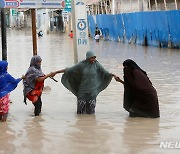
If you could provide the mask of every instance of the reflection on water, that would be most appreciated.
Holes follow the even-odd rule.
[[[9,123],[0,123],[0,142],[1,140],[0,149],[0,153],[6,153],[8,151],[15,151],[16,147],[12,145],[12,142],[16,139],[15,132],[9,127]]]
[[[43,105],[41,117],[36,117],[32,116],[34,107],[29,101],[26,106],[23,102],[23,98],[22,91],[23,87],[22,82],[11,94],[11,99],[13,103],[11,104],[8,119],[6,123],[0,123],[0,153],[16,153],[14,154],[24,153],[28,154],[35,153],[53,153],[57,154],[62,153],[74,154],[75,153],[82,154],[86,153],[90,154],[99,153],[130,153],[128,154],[137,153],[179,153],[179,149],[160,149],[159,146],[161,141],[179,141],[179,137],[180,117],[179,118],[180,108],[179,104],[180,102],[180,62],[179,64],[180,54],[179,50],[152,48],[154,47],[146,47],[123,44],[119,42],[103,41],[97,43],[93,40],[90,40],[91,50],[95,51],[97,55],[97,60],[107,69],[111,72],[117,74],[121,78],[123,77],[122,62],[128,58],[135,60],[147,73],[158,93],[160,106],[161,115],[161,119],[129,118],[127,112],[122,108],[123,96],[123,86],[113,80],[105,91],[99,94],[97,100],[96,115],[76,115],[76,98],[66,89],[62,85],[60,81],[61,73],[55,77],[59,82],[57,83],[50,79],[46,80],[45,85],[47,88],[42,97]],[[52,34],[50,35],[44,35],[44,37],[38,38],[38,53],[42,58],[42,69],[44,73],[71,66],[73,65],[73,40],[69,38],[66,34]],[[19,77],[26,72],[29,65],[32,54],[32,39],[30,31],[14,30],[7,33],[9,71],[15,77]],[[85,57],[85,53],[79,53],[81,57]]]
[[[32,119],[25,122],[25,125],[24,129],[26,132],[26,138],[24,142],[24,148],[25,146],[28,150],[30,146],[30,148],[32,153],[43,153],[43,140],[45,139],[43,127],[41,123],[44,121],[43,117],[39,116],[41,117],[33,118]]]
[[[148,151],[152,149],[152,148],[156,148],[157,145],[153,143],[153,142],[157,140],[159,135],[159,118],[157,119],[136,118],[127,118],[127,119],[124,124],[124,126],[123,135],[122,133],[124,148],[125,146],[129,154],[130,153],[148,153],[145,151]]]
[[[76,115],[77,119],[74,125],[72,125],[72,128],[75,130],[71,133],[69,133],[69,139],[68,141],[69,147],[73,148],[71,149],[73,150],[69,152],[76,153],[99,153],[108,153],[112,152],[110,150],[111,148],[109,144],[108,146],[109,132],[114,128],[112,127],[107,125],[107,126],[101,124],[96,120],[96,116],[94,115]],[[102,145],[103,143],[103,147]]]

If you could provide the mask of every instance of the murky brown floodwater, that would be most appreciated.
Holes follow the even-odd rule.
[[[54,77],[60,81],[56,83],[49,79],[44,83],[52,89],[45,91],[42,97],[43,103],[42,115],[39,117],[33,117],[33,105],[29,102],[27,106],[23,103],[22,91],[23,87],[21,82],[16,90],[11,93],[11,99],[13,103],[11,104],[8,119],[6,123],[0,123],[0,154],[79,154],[134,154],[161,153],[165,154],[170,153],[180,153],[180,149],[170,149],[160,148],[160,142],[168,141],[173,142],[180,141],[180,115],[180,50],[162,49],[151,47],[146,47],[123,44],[119,42],[103,41],[97,44],[94,40],[90,40],[90,46],[97,54],[97,58],[101,64],[111,72],[123,77],[122,67],[122,63],[125,59],[130,58],[134,59],[148,74],[154,86],[157,90],[160,104],[161,118],[157,119],[135,118],[129,118],[127,112],[122,108],[123,96],[123,86],[113,80],[107,89],[100,94],[97,99],[96,115],[76,115],[76,100],[75,96],[62,86],[60,82],[61,74]],[[73,65],[73,41],[65,34],[50,34],[38,39],[38,53],[43,59],[42,68],[45,73]],[[9,71],[14,77],[19,77],[27,71],[32,54],[31,31],[14,30],[8,31],[8,51]],[[85,56],[85,52],[80,54]]]

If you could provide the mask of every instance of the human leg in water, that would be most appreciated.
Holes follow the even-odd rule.
[[[39,116],[39,115],[41,112],[42,105],[41,96],[39,96],[38,100],[34,103],[33,104],[35,107],[34,112],[35,116]]]

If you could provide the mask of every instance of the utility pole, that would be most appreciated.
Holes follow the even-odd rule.
[[[32,23],[32,31],[33,45],[33,55],[37,55],[37,40],[36,27],[36,13],[35,9],[31,9]]]
[[[74,63],[76,63],[80,60],[82,60],[82,54],[78,54],[81,53],[85,53],[89,50],[89,46],[88,29],[87,16],[86,7],[85,3],[86,4],[85,0],[80,0],[82,1],[76,0],[72,0],[71,2],[72,14],[72,18],[73,32],[74,36],[73,36],[74,54]]]
[[[6,24],[5,9],[3,8],[1,8],[1,33],[2,47],[2,60],[6,60],[7,62],[7,45],[6,30]]]

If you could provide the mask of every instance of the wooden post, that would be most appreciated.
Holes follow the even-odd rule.
[[[165,10],[167,10],[166,0],[164,0]]]
[[[122,8],[122,13],[124,13],[124,4],[123,0],[122,1],[122,6],[123,10]]]
[[[157,1],[158,0],[155,0],[156,10],[158,10]]]
[[[177,0],[175,0],[175,7],[177,11],[178,9],[177,4]]]
[[[102,4],[102,0],[101,3],[101,10],[102,14],[104,14],[103,5]]]
[[[132,13],[132,0],[130,0],[131,10]]]
[[[149,6],[150,11],[151,9],[151,5],[150,0],[148,0]]]
[[[120,2],[120,13],[124,12],[121,10],[123,9],[122,6],[122,0]]]
[[[143,12],[144,10],[145,3],[144,0],[143,0],[142,4],[143,2],[143,7],[142,5],[143,8]],[[146,9],[145,8],[145,10],[146,10]]]
[[[115,14],[115,0],[112,0],[111,3],[111,14]]]
[[[100,14],[100,11],[99,2],[97,3],[98,7],[97,5],[98,9],[98,14]]]
[[[109,13],[112,14],[112,2],[113,1],[109,0]]]
[[[97,14],[99,14],[99,2],[97,2]]]
[[[95,15],[97,15],[97,4],[95,2]]]
[[[37,55],[37,40],[36,27],[36,14],[35,9],[31,9],[32,23],[32,31],[33,45],[33,55]]]
[[[107,15],[107,0],[105,0],[105,11]]]

